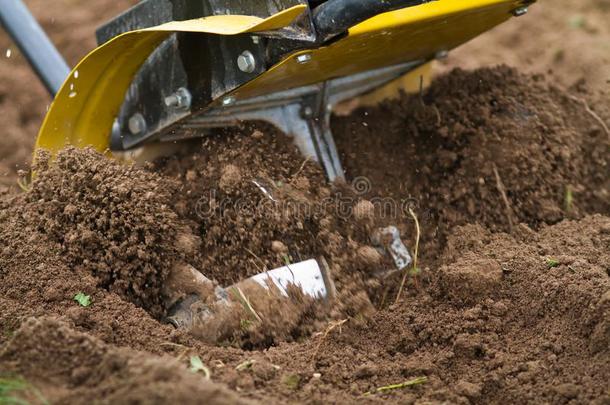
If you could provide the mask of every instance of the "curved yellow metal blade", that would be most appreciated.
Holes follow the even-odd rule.
[[[383,67],[413,61],[433,59],[438,52],[451,50],[513,17],[511,12],[525,3],[521,0],[438,0],[417,6],[402,9],[378,15],[351,28],[348,36],[328,46],[308,51],[298,52],[288,57],[265,73],[235,90],[232,95],[239,100],[283,90],[287,77],[292,87],[299,87],[338,77],[346,76]],[[308,53],[307,63],[299,63],[297,56]]]
[[[117,37],[93,51],[79,63],[65,82],[52,103],[38,135],[36,150],[45,149],[54,154],[68,145],[83,147],[90,146],[101,152],[107,152],[112,125],[124,100],[125,94],[139,68],[164,39],[174,32],[189,32],[207,34],[234,35],[251,32],[259,32],[279,29],[289,25],[307,8],[303,4],[283,11],[266,19],[251,16],[221,15],[180,22],[172,22],[152,28],[129,32]]]
[[[524,0],[439,0],[425,4],[382,14],[350,28],[349,35],[328,46],[292,54],[263,74],[235,90],[232,94],[239,99],[250,98],[387,66],[413,61],[432,59],[437,52],[450,50],[509,19],[516,8],[525,5]],[[108,148],[112,124],[123,102],[124,95],[138,69],[154,49],[172,32],[194,32],[227,35],[277,29],[288,25],[305,10],[306,6],[296,6],[264,20],[247,16],[218,16],[182,22],[174,22],[148,29],[124,34],[95,50],[80,63],[61,89],[52,105],[40,131],[36,147],[56,152],[67,145],[92,146],[102,152]],[[309,53],[306,63],[300,63],[296,56]]]

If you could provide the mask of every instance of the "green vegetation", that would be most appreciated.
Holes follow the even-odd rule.
[[[209,368],[204,365],[200,357],[198,356],[191,356],[190,359],[190,365],[189,370],[194,373],[199,373],[199,372],[203,373],[206,380],[210,380],[211,376],[211,372]]]
[[[566,188],[564,201],[565,209],[568,212],[572,211],[573,208],[574,198],[573,192],[571,187],[567,186]]]
[[[291,374],[286,376],[282,379],[283,384],[284,384],[290,389],[294,390],[298,389],[300,382],[300,377],[295,374]]]
[[[23,379],[19,378],[4,376],[0,376],[0,404],[5,405],[29,405],[30,403],[22,397],[35,397],[38,403],[44,404],[48,404],[48,402],[37,389]]]
[[[87,307],[91,305],[91,297],[81,292],[77,294],[76,294],[73,299],[77,302],[83,307]]]
[[[423,384],[427,382],[427,377],[416,377],[418,378],[401,383],[384,386],[378,388],[373,391],[363,394],[366,395],[370,395],[378,393],[385,393],[390,391],[412,387]]]
[[[585,28],[586,24],[586,20],[584,16],[580,15],[576,14],[578,15],[574,15],[569,18],[568,23],[572,28],[579,29]]]
[[[551,258],[547,258],[546,263],[546,264],[548,268],[549,269],[557,267],[561,264],[560,263],[558,260]]]

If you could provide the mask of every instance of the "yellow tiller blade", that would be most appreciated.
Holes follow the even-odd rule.
[[[206,34],[235,35],[244,33],[274,30],[288,26],[305,10],[306,6],[296,6],[265,19],[252,16],[230,15],[222,15],[178,22],[172,22],[151,28],[125,33],[94,50],[79,63],[65,82],[52,103],[39,133],[35,149],[45,149],[54,154],[66,146],[92,147],[101,152],[108,152],[109,139],[113,122],[119,111],[128,88],[140,67],[161,42],[174,32],[189,32]]]
[[[239,100],[320,82],[365,71],[412,61],[429,61],[440,52],[448,51],[466,42],[510,18],[513,11],[529,2],[521,0],[438,0],[432,2],[378,15],[351,28],[346,36],[327,46],[292,54],[264,73],[232,92],[232,96]],[[93,51],[78,65],[64,84],[50,108],[39,134],[35,149],[46,149],[54,153],[69,145],[80,147],[91,146],[99,151],[108,153],[111,129],[129,86],[140,67],[161,42],[174,32],[228,35],[275,30],[288,26],[307,8],[301,4],[265,19],[249,16],[224,15],[179,22],[172,22],[152,28],[126,33],[117,37]],[[296,57],[309,53],[306,59]]]

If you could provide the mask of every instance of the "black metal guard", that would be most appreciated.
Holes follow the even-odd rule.
[[[339,35],[344,33],[351,27],[370,18],[382,13],[399,9],[423,4],[434,0],[328,0],[314,9],[313,15],[314,21],[320,39],[325,42]]]
[[[3,0],[0,9],[0,22],[26,57],[32,67],[49,92],[53,96],[57,93],[70,73],[70,69],[63,58],[21,0]]]

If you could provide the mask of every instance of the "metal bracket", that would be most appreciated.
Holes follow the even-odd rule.
[[[302,87],[245,100],[237,100],[231,96],[224,97],[220,106],[212,108],[190,118],[183,123],[160,135],[159,140],[167,142],[204,136],[207,129],[235,126],[245,121],[265,121],[271,123],[288,135],[293,137],[295,143],[303,155],[320,163],[330,181],[345,178],[330,126],[330,120],[333,108],[336,104],[381,86],[420,66],[425,61],[417,61],[366,72],[351,76],[331,80],[324,83]]]

